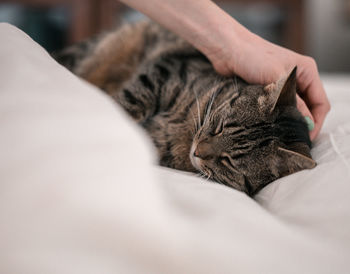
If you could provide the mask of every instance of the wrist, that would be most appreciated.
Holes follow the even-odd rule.
[[[207,30],[208,36],[208,40],[204,42],[202,47],[194,45],[205,54],[219,73],[226,75],[232,74],[236,72],[235,68],[239,63],[240,58],[244,55],[246,50],[257,44],[261,38],[257,36],[241,25],[231,17],[227,18],[222,18],[213,24],[212,24],[210,29]]]

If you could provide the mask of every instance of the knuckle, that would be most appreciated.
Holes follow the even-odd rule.
[[[317,64],[314,58],[313,58],[309,56],[304,57],[306,58],[306,62],[309,66],[313,68],[317,68]]]

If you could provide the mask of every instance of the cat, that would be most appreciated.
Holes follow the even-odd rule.
[[[134,120],[148,132],[157,150],[160,165],[180,170],[199,173],[219,183],[229,186],[253,196],[262,188],[278,178],[306,169],[311,169],[317,164],[310,156],[311,143],[306,122],[296,107],[296,67],[288,76],[268,85],[250,85],[237,76],[227,77],[219,75],[205,56],[179,37],[151,21],[143,21],[135,24],[127,25],[93,39],[66,49],[55,56],[58,61],[79,76],[102,89],[126,110]]]

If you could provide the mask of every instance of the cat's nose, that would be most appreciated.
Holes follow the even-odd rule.
[[[201,141],[197,146],[194,152],[194,156],[200,158],[204,160],[208,160],[214,157],[214,153],[215,153],[211,144],[205,141]]]

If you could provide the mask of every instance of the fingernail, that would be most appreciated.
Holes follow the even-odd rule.
[[[314,129],[314,123],[310,117],[306,116],[304,117],[308,127],[308,130],[311,131]]]

